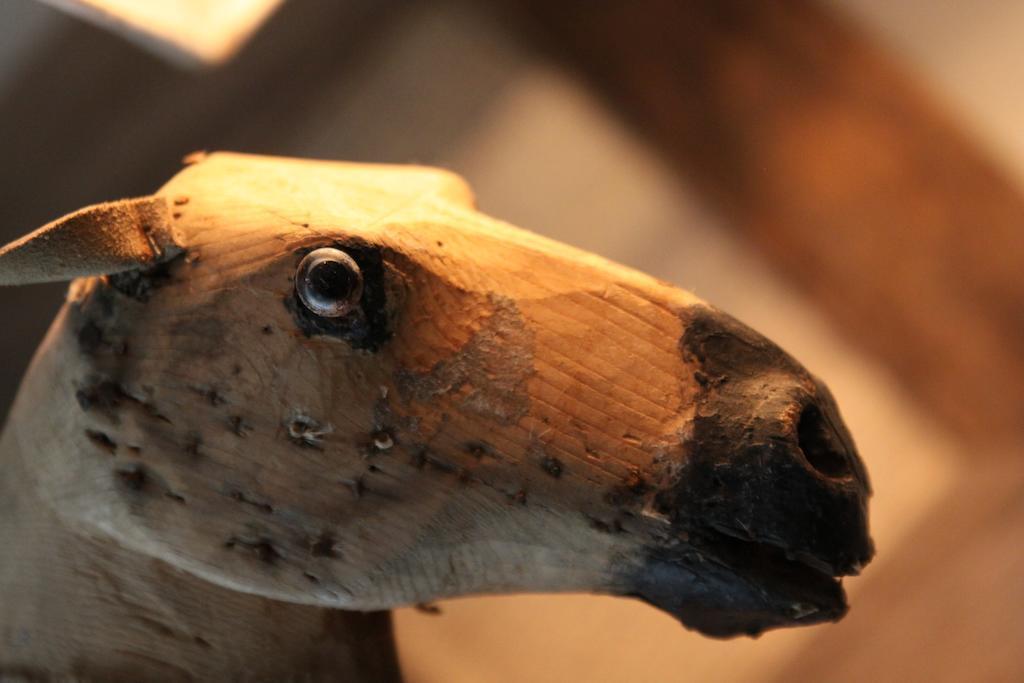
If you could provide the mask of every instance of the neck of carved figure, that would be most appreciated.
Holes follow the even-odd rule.
[[[360,613],[288,604],[215,586],[158,561],[127,550],[108,539],[70,529],[35,492],[38,473],[30,471],[32,459],[22,452],[16,433],[20,408],[16,408],[0,442],[0,678],[22,676],[32,680],[68,679],[105,681],[200,680],[310,680],[389,681],[400,679],[389,612]]]

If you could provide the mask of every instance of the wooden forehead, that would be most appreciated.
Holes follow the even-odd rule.
[[[157,192],[172,200],[183,211],[188,202],[197,200],[210,204],[220,203],[232,207],[250,206],[257,211],[262,208],[274,212],[281,218],[299,225],[327,217],[333,220],[358,225],[373,223],[404,207],[431,200],[439,200],[466,207],[473,207],[473,195],[465,181],[456,174],[441,169],[417,166],[354,163],[262,156],[223,152],[207,154],[180,172]]]
[[[544,292],[570,292],[591,287],[603,288],[610,282],[628,286],[648,297],[682,306],[700,302],[695,296],[632,269],[476,212],[471,187],[459,176],[446,170],[419,166],[372,164],[297,159],[219,152],[209,154],[180,172],[157,193],[169,200],[176,215],[175,223],[188,247],[211,248],[216,252],[239,247],[249,240],[240,233],[253,233],[276,225],[275,236],[290,243],[308,241],[338,228],[400,246],[414,246],[428,259],[459,260],[460,268],[443,268],[453,285],[468,286],[480,283],[456,281],[478,276],[462,268],[497,275],[526,270],[532,271],[525,280],[542,280]],[[617,226],[598,226],[594,229],[617,229]]]

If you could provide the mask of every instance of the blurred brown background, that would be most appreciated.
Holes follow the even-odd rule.
[[[404,670],[410,681],[901,681],[1024,680],[1024,396],[1024,49],[1019,37],[1024,5],[1012,0],[833,0],[751,3],[738,0],[523,0],[400,2],[393,0],[289,0],[231,62],[214,69],[184,72],[107,33],[28,0],[0,2],[0,237],[7,240],[88,203],[151,192],[178,170],[183,154],[202,148],[339,159],[438,164],[467,176],[486,212],[671,280],[729,311],[777,340],[831,385],[873,476],[872,526],[880,555],[863,576],[846,582],[854,609],[840,625],[767,634],[759,640],[711,641],[685,631],[669,618],[629,600],[584,596],[518,596],[445,601],[440,617],[401,609],[396,620]],[[17,382],[61,299],[64,285],[1,290],[0,404],[5,412]]]

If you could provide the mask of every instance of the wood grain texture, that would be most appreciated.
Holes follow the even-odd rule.
[[[42,396],[55,384],[70,388],[52,408],[82,417],[43,434],[18,410],[10,423],[42,456],[33,465],[48,476],[47,490],[68,520],[112,531],[135,550],[162,556],[206,578],[288,599],[373,609],[467,590],[472,580],[487,585],[515,582],[528,564],[551,565],[544,582],[578,584],[587,570],[580,553],[597,561],[588,580],[599,581],[612,548],[623,550],[636,542],[595,530],[582,512],[603,513],[604,503],[584,484],[612,488],[659,452],[679,448],[676,432],[686,422],[692,380],[679,353],[680,311],[697,299],[627,269],[499,223],[460,206],[470,200],[465,184],[444,172],[337,164],[333,166],[218,154],[185,170],[162,193],[187,199],[177,224],[189,247],[180,274],[153,288],[146,300],[131,300],[100,281],[83,281],[43,360],[32,370]],[[298,250],[339,240],[382,245],[395,265],[394,280],[385,285],[399,324],[383,358],[328,337],[304,338],[289,310]],[[194,523],[181,524],[182,509],[174,497],[160,496],[142,516],[111,481],[109,456],[85,431],[99,431],[115,443],[118,457],[156,449],[166,462],[146,475],[165,493],[192,490],[185,510]],[[430,558],[395,557],[396,546],[429,554],[452,545],[463,527],[493,526],[496,535],[455,545],[459,559],[439,568]],[[358,513],[359,523],[335,539],[347,562],[309,555],[320,533]],[[571,529],[551,549],[523,543],[571,510]],[[256,524],[255,536],[273,538],[278,569],[271,571],[244,548],[261,542],[245,529]],[[89,457],[71,460],[39,438],[80,445]],[[521,490],[532,503],[520,526],[506,520]],[[523,555],[488,572],[475,571],[506,550]],[[395,447],[376,450],[372,435],[386,430]],[[236,461],[240,450],[264,455],[245,469]],[[563,499],[563,509],[541,506],[547,497]],[[406,491],[416,491],[415,507],[401,505]],[[110,482],[90,490],[77,486],[82,481]],[[331,471],[331,486],[320,486],[325,471]],[[371,532],[388,542],[368,542]]]
[[[462,594],[523,591],[590,591],[639,596],[702,632],[721,637],[841,618],[847,606],[835,576],[855,573],[873,554],[866,524],[867,477],[826,388],[777,346],[683,291],[624,267],[492,219],[473,210],[471,192],[458,176],[436,169],[303,161],[220,153],[197,158],[157,194],[174,203],[172,221],[185,253],[153,268],[76,281],[23,386],[4,437],[15,512],[3,532],[32,561],[7,563],[0,588],[0,618],[33,644],[23,662],[54,661],[48,672],[67,674],[84,656],[98,662],[115,641],[199,680],[212,677],[199,667],[202,644],[192,639],[193,660],[173,659],[174,644],[150,642],[196,632],[210,615],[199,606],[232,602],[229,592],[250,596],[208,624],[207,643],[225,642],[254,611],[265,610],[249,645],[255,652],[282,615],[299,639],[323,631],[324,608],[370,611]],[[336,321],[312,316],[295,295],[296,268],[310,249],[341,248],[360,266],[363,284],[358,310]],[[329,652],[309,660],[310,676],[330,662],[353,678],[392,666],[393,652],[365,652],[353,633],[322,644]],[[120,633],[122,592],[137,593],[143,616],[153,609],[153,583],[171,584],[167,610],[182,626]],[[45,581],[33,581],[30,568],[41,561],[34,524],[100,568],[74,579],[70,561],[54,564]],[[73,602],[105,627],[88,632],[46,621],[39,605]],[[97,581],[110,555],[126,566],[126,588]],[[341,615],[344,624],[372,627],[379,640],[386,621]],[[84,593],[79,604],[64,592]]]
[[[20,485],[30,479],[17,460],[4,456],[4,475],[0,480],[0,539],[5,555],[0,564],[0,678],[4,680],[65,680],[107,682],[233,680],[390,681],[400,678],[388,612],[362,613],[283,603],[217,586],[180,571],[164,562],[129,551],[106,537],[73,533],[44,502]],[[6,455],[13,451],[8,435],[0,447]]]
[[[1024,361],[1016,350],[1024,344],[1021,273],[1024,269],[1024,199],[1007,178],[936,105],[909,75],[847,22],[812,2],[762,3],[651,0],[629,3],[551,3],[520,0],[509,3],[526,15],[556,54],[569,57],[718,208],[815,297],[849,335],[888,363],[935,411],[963,434],[990,443],[1021,435],[1020,406],[1024,401]]]

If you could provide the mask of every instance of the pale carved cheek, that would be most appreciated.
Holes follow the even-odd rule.
[[[280,327],[262,326],[257,318],[233,319],[229,312],[230,297],[212,298],[211,309],[194,312],[180,307],[185,301],[169,279],[156,287],[125,287],[97,281],[70,305],[57,343],[66,350],[51,355],[65,359],[57,371],[73,390],[74,406],[70,414],[76,455],[61,467],[65,483],[51,482],[57,493],[77,480],[97,482],[93,497],[114,496],[100,501],[65,502],[64,513],[109,527],[109,520],[93,517],[109,513],[119,519],[116,533],[152,552],[155,544],[177,561],[208,563],[232,571],[231,555],[265,568],[278,580],[285,567],[302,568],[333,556],[333,532],[323,524],[356,497],[344,484],[338,457],[312,464],[310,456],[278,456],[308,447],[316,451],[331,433],[328,412],[318,412],[319,418],[295,411],[291,425],[267,392],[284,402],[320,406],[275,377],[321,379],[322,373],[306,374],[283,358],[279,365],[241,352],[236,333],[256,333],[271,347],[284,344],[294,351],[290,358],[308,359],[295,338]],[[295,577],[309,583],[317,574],[305,570]],[[324,492],[321,502],[299,489]],[[367,429],[371,409],[364,410]],[[267,469],[281,468],[276,477]]]

